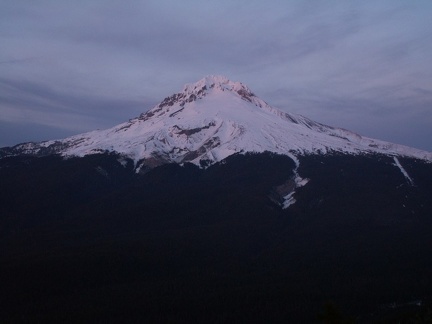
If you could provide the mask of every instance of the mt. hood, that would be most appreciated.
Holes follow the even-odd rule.
[[[430,318],[432,282],[431,278],[432,216],[432,153],[361,136],[346,130],[320,124],[302,116],[284,112],[268,105],[243,84],[218,76],[209,76],[164,99],[161,103],[139,116],[112,128],[39,143],[26,143],[0,149],[0,276],[2,280],[0,299],[1,318],[6,322],[89,322],[97,318],[102,322],[239,323],[314,323],[319,319],[338,318],[344,323],[343,313],[361,323],[391,323]],[[330,299],[336,306],[332,308],[320,310]]]
[[[176,163],[191,162],[195,164],[211,164],[221,160],[237,152],[261,152],[268,151],[293,156],[301,154],[339,152],[352,154],[369,153],[382,153],[387,155],[408,156],[432,161],[432,153],[391,143],[364,137],[344,129],[327,126],[313,121],[303,116],[284,112],[271,106],[253,94],[249,88],[240,82],[233,82],[222,76],[208,76],[195,83],[185,85],[182,91],[166,98],[160,103],[138,117],[106,130],[99,130],[77,135],[60,140],[54,140],[38,143],[26,143],[0,150],[0,157],[23,154],[37,155],[60,154],[64,156],[83,156],[96,153],[115,152],[134,160],[137,167],[144,165],[151,167],[167,163]]]

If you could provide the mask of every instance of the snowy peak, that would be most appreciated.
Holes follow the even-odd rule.
[[[191,162],[197,164],[218,162],[237,152],[261,152],[268,151],[291,156],[306,154],[325,154],[333,152],[339,152],[347,154],[362,154],[379,153],[394,156],[407,156],[432,161],[432,153],[365,137],[346,130],[321,124],[303,116],[284,112],[269,105],[258,97],[246,86],[240,82],[234,82],[222,76],[208,76],[195,83],[186,84],[182,91],[165,98],[162,102],[138,117],[106,130],[100,130],[74,136],[61,140],[38,143],[27,143],[0,150],[0,156],[27,154],[43,155],[56,154],[82,156],[95,153],[114,152],[133,159],[137,165],[154,166],[166,163],[176,163]]]
[[[186,104],[191,103],[204,98],[209,95],[217,96],[224,92],[236,96],[261,108],[266,107],[270,109],[271,107],[262,100],[255,96],[249,88],[240,82],[234,82],[223,76],[218,76],[210,75],[198,81],[198,82],[185,85],[182,92],[177,93],[165,98],[164,100],[148,112],[141,114],[140,119],[147,119],[154,116],[155,114],[160,115],[170,111],[170,107],[177,106],[183,109]]]
[[[240,82],[234,82],[223,76],[218,76],[210,75],[202,79],[195,83],[185,85],[183,91],[184,93],[193,94],[198,94],[203,92],[207,93],[212,90],[221,91],[231,91],[236,93],[242,96],[254,96],[250,89],[246,86]]]

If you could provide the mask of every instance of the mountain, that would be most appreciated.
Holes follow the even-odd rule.
[[[21,144],[0,150],[0,276],[2,280],[0,299],[0,319],[5,322],[147,322],[193,323],[214,322],[283,323],[348,322],[350,317],[357,323],[429,321],[432,304],[432,262],[430,257],[432,244],[432,172],[431,153],[362,137],[348,131],[319,124],[304,117],[279,111],[258,98],[245,86],[222,77],[211,76],[190,85],[140,116],[110,129],[92,132],[54,141]]]
[[[61,140],[38,143],[24,143],[11,148],[3,148],[0,156],[6,156],[23,154],[44,155],[56,153],[66,156],[84,156],[90,154],[105,152],[115,152],[135,161],[139,170],[143,165],[152,167],[166,163],[182,163],[186,162],[211,164],[238,152],[262,152],[266,151],[282,154],[308,154],[334,152],[341,152],[353,154],[368,153],[381,153],[389,155],[408,156],[432,161],[432,153],[365,137],[343,129],[327,126],[313,121],[305,117],[284,112],[270,106],[252,93],[248,87],[239,82],[233,82],[222,76],[208,76],[193,84],[187,84],[182,91],[166,98],[162,102],[138,117],[107,130],[100,130],[74,136]]]

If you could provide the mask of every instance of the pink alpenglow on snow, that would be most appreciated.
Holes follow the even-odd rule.
[[[217,162],[237,152],[261,152],[268,151],[293,156],[305,154],[324,154],[334,152],[340,152],[350,154],[360,154],[379,153],[395,156],[407,156],[432,161],[432,153],[400,145],[361,136],[347,130],[328,126],[311,120],[303,116],[284,112],[271,106],[253,94],[249,88],[240,82],[233,82],[222,76],[208,76],[195,83],[185,85],[182,91],[166,98],[160,103],[138,117],[109,129],[94,131],[62,139],[36,143],[20,144],[19,148],[35,154],[42,150],[59,153],[65,156],[82,156],[103,152],[116,152],[134,160],[138,169],[141,161],[154,164],[191,162],[199,165],[200,161]]]

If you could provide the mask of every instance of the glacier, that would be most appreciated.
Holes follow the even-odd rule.
[[[189,162],[199,165],[205,161],[208,165],[222,160],[235,153],[244,152],[262,152],[266,151],[293,156],[308,154],[323,154],[337,152],[352,154],[365,154],[378,153],[394,156],[405,156],[432,161],[432,153],[404,146],[366,137],[344,129],[328,126],[311,120],[301,115],[288,113],[271,106],[256,96],[244,83],[231,81],[225,77],[210,75],[194,83],[185,85],[183,90],[166,98],[159,104],[137,117],[106,130],[98,130],[61,139],[37,143],[23,143],[9,149],[7,154],[30,154],[35,155],[58,154],[65,156],[81,156],[100,153],[113,152],[134,160],[137,169],[144,166],[152,167],[167,163],[180,163]]]

